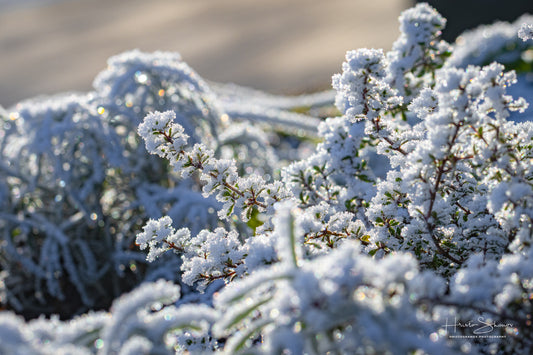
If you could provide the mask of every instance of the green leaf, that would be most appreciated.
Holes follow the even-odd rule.
[[[258,227],[265,223],[260,219],[260,212],[255,207],[250,210],[252,210],[248,221],[247,224],[253,231],[254,235],[257,228]]]
[[[361,180],[365,182],[367,182],[371,183],[372,181],[367,175],[363,174],[358,174],[357,177]]]
[[[322,249],[322,246],[316,243],[307,242],[306,244],[314,247],[318,249]]]
[[[233,203],[228,210],[228,213],[227,211],[226,216],[229,216],[233,213],[235,205]]]
[[[17,227],[18,228],[14,228],[11,233],[11,236],[14,237],[15,237],[21,234],[21,229]]]

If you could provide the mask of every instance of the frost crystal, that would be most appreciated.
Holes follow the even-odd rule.
[[[524,42],[533,39],[533,25],[529,24],[523,24],[518,33],[518,35]]]

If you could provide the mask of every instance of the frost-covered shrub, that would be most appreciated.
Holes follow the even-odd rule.
[[[13,314],[5,312],[0,313],[0,351],[4,354],[89,354],[98,352],[100,354],[142,354],[167,353],[174,340],[169,335],[182,329],[197,334],[202,334],[216,318],[217,312],[206,306],[198,306],[164,307],[178,300],[180,293],[179,287],[170,282],[161,280],[157,282],[143,284],[134,291],[115,300],[109,312],[92,312],[68,321],[63,322],[56,318],[48,320],[40,318],[27,323]]]
[[[214,212],[219,207],[215,200],[202,197],[196,180],[178,180],[166,161],[148,155],[137,133],[137,127],[147,113],[153,110],[172,110],[175,119],[186,131],[192,142],[205,144],[217,156],[234,159],[240,173],[255,171],[266,174],[274,174],[280,160],[271,142],[279,145],[283,140],[275,131],[265,132],[252,122],[262,116],[242,109],[235,115],[237,122],[222,107],[231,105],[231,88],[219,86],[216,93],[175,53],[158,52],[150,54],[132,51],[111,58],[107,69],[100,73],[94,83],[95,91],[85,94],[68,94],[25,101],[1,113],[3,130],[0,135],[0,148],[2,159],[0,166],[0,226],[1,234],[0,264],[1,270],[0,303],[29,317],[57,313],[65,317],[92,309],[107,307],[114,298],[145,279],[176,278],[175,269],[179,267],[179,259],[169,255],[156,264],[146,265],[145,258],[134,245],[134,239],[140,228],[148,219],[168,215],[181,226],[190,228],[193,236],[204,228],[217,227],[220,223]],[[270,107],[273,111],[308,124],[317,119],[289,112],[282,108]],[[304,131],[313,136],[313,131],[308,125]],[[267,102],[252,107],[268,108]],[[324,99],[309,97],[312,103]]]
[[[516,34],[520,31],[526,36],[528,28],[533,25],[533,15],[525,14],[512,23],[500,22],[490,25],[484,25],[472,30],[467,31],[459,36],[454,46],[452,54],[447,63],[448,65],[464,67],[468,65],[485,65],[495,61],[505,64],[509,68],[519,71],[531,71],[531,64],[533,60],[531,53],[532,48],[532,44],[524,41]]]
[[[123,241],[113,235],[117,224],[105,222],[112,218],[112,199],[103,200],[103,195],[109,193],[106,184],[113,185],[108,176],[120,166],[122,157],[119,139],[105,122],[98,118],[90,95],[66,95],[66,96],[21,103],[4,124],[11,127],[2,138],[2,178],[6,183],[8,191],[0,216],[2,235],[1,264],[3,271],[2,291],[6,293],[5,303],[28,316],[36,316],[42,313],[56,312],[71,314],[87,307],[102,307],[114,294],[108,291],[131,288],[135,283],[134,278],[121,280],[112,276],[120,263],[112,263],[110,255]],[[120,264],[129,263],[130,258]]]
[[[136,127],[147,113],[156,110],[172,109],[180,115],[177,120],[196,141],[204,140],[215,147],[222,113],[215,100],[214,95],[207,85],[181,58],[179,54],[166,52],[144,53],[137,51],[131,51],[108,59],[108,67],[98,75],[94,81],[95,91],[101,99],[98,109],[102,116],[109,118],[113,126],[124,126],[124,134],[135,134],[131,127]]]
[[[495,61],[505,65],[506,70],[516,70],[518,82],[508,90],[513,96],[526,91],[533,91],[533,51],[533,42],[520,39],[517,33],[527,35],[527,29],[533,25],[533,15],[525,14],[512,23],[498,22],[491,25],[486,25],[467,31],[457,38],[451,55],[446,65],[466,68],[469,65],[487,65]],[[533,119],[533,107],[530,106],[525,115],[511,114],[510,119],[514,121],[524,121]]]
[[[225,351],[233,352],[249,347],[261,352],[322,353],[334,349],[346,353],[361,351],[389,351],[403,353],[414,350],[460,352],[474,348],[487,352],[530,348],[528,319],[529,273],[516,274],[518,263],[528,270],[531,232],[532,191],[530,167],[532,124],[507,122],[510,111],[525,111],[526,101],[506,95],[506,89],[517,81],[514,73],[495,63],[482,67],[456,68],[444,62],[452,48],[438,38],[445,21],[431,8],[423,3],[401,15],[403,33],[388,54],[374,50],[348,51],[342,73],[333,77],[333,86],[337,90],[336,103],[343,116],[328,119],[318,128],[322,141],[313,155],[283,170],[284,189],[274,190],[267,183],[254,184],[258,176],[239,176],[230,163],[214,159],[205,147],[185,145],[187,138],[175,128],[154,126],[152,116],[146,118],[139,131],[154,152],[164,150],[163,156],[182,173],[200,172],[205,194],[215,194],[224,205],[220,218],[236,213],[246,221],[246,209],[255,207],[266,222],[253,234],[241,234],[240,241],[232,231],[217,231],[199,245],[182,237],[178,248],[168,247],[183,256],[182,272],[195,276],[186,280],[201,289],[214,280],[224,279],[228,285],[215,300],[214,307],[224,310],[220,320],[213,325],[213,336],[225,339]],[[508,322],[489,340],[468,340],[468,332],[462,331],[463,339],[447,338],[438,324],[453,315],[464,319],[475,314],[493,322]],[[355,265],[347,266],[336,283],[329,280],[335,269],[328,261],[366,260],[373,260],[359,272]],[[417,329],[413,335],[391,335],[386,324],[396,318],[404,327]],[[358,303],[359,285],[349,281],[354,275],[371,295],[372,304]],[[373,279],[392,280],[402,283],[401,292],[385,282],[376,285],[364,275],[371,268]],[[160,232],[146,228],[137,238],[140,243],[153,242]],[[482,299],[475,292],[477,286],[463,283],[472,278],[489,288]],[[339,251],[347,252],[354,241],[361,243],[359,254],[337,256]],[[400,304],[414,319],[398,314],[392,307]],[[377,322],[373,306],[389,319]],[[334,297],[339,289],[348,292],[344,301]],[[248,263],[249,255],[262,255],[264,267],[254,258]],[[380,269],[380,264],[397,266],[396,270]],[[172,240],[184,232],[169,230]],[[513,268],[495,267],[512,261]],[[510,302],[516,305],[511,312],[506,307]],[[392,300],[383,296],[391,294],[399,298]],[[402,293],[409,294],[403,305]],[[497,284],[506,284],[503,293]],[[313,273],[305,277],[307,266]],[[512,339],[498,342],[497,337]],[[298,210],[280,206],[298,206]],[[330,290],[321,294],[321,286]],[[150,248],[160,248],[160,242]]]
[[[151,217],[137,234],[135,241],[150,262],[177,255],[182,263],[173,270],[186,293],[178,300],[178,286],[169,281],[147,282],[115,302],[109,312],[90,313],[67,322],[40,319],[25,323],[10,313],[0,313],[0,338],[9,337],[2,349],[48,353],[54,350],[108,354],[179,353],[276,353],[293,354],[422,353],[454,354],[458,353],[521,354],[533,352],[532,300],[533,288],[533,123],[509,121],[510,112],[522,113],[527,107],[526,99],[510,95],[508,90],[516,81],[516,74],[497,64],[455,66],[449,57],[454,48],[439,38],[446,21],[428,4],[420,4],[400,15],[401,35],[390,52],[366,49],[348,52],[341,72],[333,77],[334,96],[328,93],[288,100],[237,87],[204,84],[194,87],[211,98],[194,103],[208,111],[172,107],[165,95],[172,90],[161,76],[172,75],[173,69],[159,71],[159,61],[149,56],[130,61],[127,55],[123,71],[140,75],[143,86],[136,90],[122,89],[119,101],[97,96],[95,110],[111,133],[104,143],[121,145],[127,135],[132,152],[139,155],[143,147],[155,157],[146,158],[159,174],[143,178],[151,182],[145,198],[137,201],[132,214]],[[172,202],[155,216],[142,213],[149,198],[159,198],[175,186],[183,197],[187,191],[202,196],[217,213],[216,223],[194,223],[172,216]],[[320,139],[314,151],[284,166],[287,155],[280,150],[289,140],[275,131],[285,124],[286,132],[305,133]],[[319,121],[288,110],[307,106],[310,114],[317,107],[334,102],[341,115],[323,120],[315,131],[306,121]],[[136,129],[145,145],[134,139],[132,131],[113,129],[127,126],[131,114],[124,102],[136,102],[143,117]],[[194,121],[198,114],[210,115],[214,110],[226,111],[214,125]],[[522,25],[519,36],[530,41],[530,24]],[[164,86],[162,95],[147,84],[151,79]],[[12,192],[11,177],[0,193]],[[137,65],[145,60],[158,61],[141,69]],[[268,149],[258,150],[260,143],[275,142]],[[99,160],[79,160],[79,164],[98,164]],[[133,182],[144,171],[128,176]],[[166,64],[175,69],[175,56]],[[237,145],[250,139],[258,144]],[[6,138],[17,132],[8,127]],[[82,127],[90,133],[91,124]]]

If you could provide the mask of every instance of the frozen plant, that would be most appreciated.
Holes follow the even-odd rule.
[[[438,38],[445,21],[429,6],[422,4],[402,14],[402,35],[389,54],[374,50],[348,51],[342,74],[333,77],[333,86],[337,90],[336,103],[343,117],[329,118],[319,128],[320,143],[315,154],[284,169],[282,175],[288,189],[283,199],[272,199],[274,215],[248,196],[248,203],[256,205],[266,223],[253,235],[244,233],[238,238],[233,231],[217,230],[202,241],[203,260],[183,249],[184,272],[193,272],[199,281],[207,267],[216,260],[218,267],[203,282],[223,278],[227,285],[214,300],[214,308],[221,308],[221,318],[213,325],[213,336],[225,339],[224,350],[234,352],[249,348],[266,353],[279,351],[320,353],[334,349],[343,354],[365,349],[404,352],[419,350],[455,353],[475,348],[480,351],[515,350],[501,342],[466,341],[447,339],[438,324],[452,315],[465,319],[474,314],[511,325],[512,329],[499,329],[496,335],[513,337],[508,341],[522,351],[532,345],[518,334],[529,334],[528,312],[529,273],[517,273],[517,267],[494,271],[496,263],[530,266],[531,212],[531,125],[507,122],[510,111],[523,111],[527,106],[523,98],[515,99],[505,92],[516,80],[514,72],[505,72],[503,66],[495,63],[482,67],[470,66],[465,69],[444,65],[451,48]],[[153,138],[141,124],[140,132],[154,152],[160,151],[182,173],[204,169],[201,156],[211,165],[211,152],[193,158],[183,144],[182,130],[171,126],[151,128]],[[343,287],[336,285],[328,277],[336,273],[328,258],[338,263],[369,259],[376,279],[401,281],[401,287],[380,283],[394,300],[379,295],[381,291],[352,265],[339,275]],[[229,196],[241,187],[248,186],[230,163],[224,163],[222,181],[217,173],[204,177],[208,187],[217,186]],[[411,319],[421,338],[405,334],[401,341],[388,332],[387,323],[397,319],[403,326],[410,321],[407,314],[399,315],[393,306],[401,304],[403,291],[409,294],[402,309],[417,316]],[[263,266],[248,267],[248,258],[254,251],[263,256]],[[342,304],[344,318],[337,324],[330,320],[338,304]],[[506,285],[503,293],[489,277],[479,278],[485,272]],[[362,320],[375,325],[373,334],[357,324]],[[398,274],[379,269],[390,262],[397,267]],[[345,303],[334,297],[338,288],[347,292]],[[359,286],[349,281],[354,274],[366,289],[361,295]],[[388,321],[378,321],[371,309],[379,309]],[[361,243],[354,255],[345,254],[354,242]],[[362,302],[349,307],[350,301],[367,299],[369,291],[371,304]],[[386,175],[379,171],[377,161],[387,164]],[[476,292],[482,288],[487,292],[483,299]],[[511,303],[515,304],[511,312],[502,309]],[[347,309],[357,309],[352,320]],[[481,284],[463,284],[469,278]],[[198,266],[191,266],[192,260],[202,260]],[[327,324],[327,329],[318,329],[316,324]],[[401,269],[402,262],[415,266]]]
[[[203,199],[197,179],[178,179],[165,161],[149,155],[137,134],[137,127],[148,112],[157,109],[172,109],[191,142],[200,143],[209,148],[217,158],[236,158],[235,168],[242,173],[252,171],[262,174],[274,174],[280,159],[270,141],[282,141],[274,131],[264,132],[251,122],[251,112],[242,109],[238,115],[238,124],[219,107],[232,104],[221,91],[219,100],[208,84],[183,61],[177,53],[130,51],[111,58],[107,69],[100,73],[94,83],[95,90],[86,94],[67,94],[24,101],[7,110],[1,109],[0,152],[0,229],[1,233],[0,266],[3,271],[0,276],[0,304],[29,318],[44,314],[60,313],[65,318],[93,309],[107,308],[116,297],[145,279],[180,277],[172,271],[179,267],[179,259],[168,256],[156,263],[147,264],[144,256],[134,245],[134,236],[147,220],[167,215],[195,235],[205,228],[219,226],[220,222],[214,212],[220,203],[213,198]],[[277,113],[284,112],[290,117],[283,122],[304,117],[274,106]],[[271,104],[262,102],[259,106],[266,109]],[[306,122],[318,119],[305,116]],[[248,228],[243,222],[240,228]]]
[[[4,271],[2,275],[2,304],[18,311],[28,317],[35,317],[41,314],[60,313],[64,318],[88,310],[108,307],[112,300],[123,292],[130,289],[152,272],[159,276],[174,277],[171,264],[147,266],[141,253],[132,249],[132,235],[150,216],[155,218],[168,213],[194,230],[217,224],[217,219],[209,211],[217,202],[203,199],[199,193],[192,190],[193,182],[184,182],[177,187],[166,164],[138,151],[141,146],[136,137],[133,142],[127,129],[112,122],[99,105],[100,99],[95,93],[84,95],[69,95],[31,100],[18,104],[2,122],[6,129],[0,139],[3,159],[0,169],[5,194],[0,213],[2,246],[0,262]],[[178,208],[185,203],[191,215]]]
[[[410,102],[422,88],[429,86],[434,79],[433,74],[435,70],[443,66],[446,59],[450,54],[450,48],[449,44],[440,39],[441,30],[445,27],[446,20],[433,8],[425,3],[419,3],[413,8],[406,10],[399,16],[401,36],[393,43],[392,51],[387,54],[390,64],[388,72],[388,78],[391,85],[396,88],[406,103]]]
[[[386,250],[410,249],[424,262],[436,268],[459,267],[471,253],[482,252],[487,256],[500,256],[509,242],[494,216],[487,212],[488,201],[486,195],[495,186],[490,179],[481,179],[492,169],[497,169],[497,161],[513,146],[506,140],[512,140],[512,135],[506,132],[505,118],[509,115],[508,110],[523,110],[525,103],[523,99],[515,100],[505,94],[505,87],[516,81],[514,73],[503,73],[503,65],[493,64],[484,68],[472,67],[465,69],[444,69],[437,74],[437,84],[432,92],[423,92],[420,98],[414,100],[410,107],[413,111],[418,112],[423,121],[413,128],[425,131],[425,136],[417,147],[404,157],[398,171],[391,171],[383,182],[378,185],[379,193],[374,197],[372,205],[368,210],[368,217],[375,223],[377,235],[375,241],[384,242]],[[434,252],[428,252],[428,248],[434,248]],[[493,162],[487,167],[486,161]]]
[[[11,313],[0,313],[0,349],[2,353],[51,355],[52,354],[99,354],[103,355],[116,354],[171,354],[175,346],[174,341],[177,336],[187,333],[194,334],[203,334],[217,317],[216,311],[206,306],[194,306],[186,305],[179,308],[172,305],[179,297],[179,287],[168,281],[161,280],[153,283],[144,283],[134,291],[115,300],[109,312],[92,312],[68,321],[60,321],[55,318],[48,320],[42,318],[26,323],[20,318]]]
[[[380,116],[380,112],[388,109],[392,106],[398,104],[398,98],[387,83],[385,79],[387,73],[385,69],[384,56],[381,50],[363,50],[351,51],[346,54],[346,62],[343,63],[343,75],[337,74],[333,76],[333,87],[337,90],[336,105],[346,116],[358,120],[366,118],[373,120]]]
[[[165,96],[174,82],[151,79],[192,72],[175,56],[150,64],[151,56],[115,59],[117,71],[135,76],[141,63],[140,89],[126,89],[124,97],[138,99],[137,131],[145,146],[129,131],[111,129],[129,124],[121,99],[96,111],[119,143],[126,137],[135,154],[145,149],[154,156],[148,163],[160,170],[136,170],[151,183],[138,183],[143,196],[129,211],[156,211],[142,217],[143,229],[130,234],[150,262],[179,261],[171,267],[185,295],[178,299],[178,285],[169,281],[147,282],[115,302],[109,311],[93,312],[67,322],[43,318],[26,323],[8,313],[0,314],[0,336],[10,338],[0,344],[10,351],[17,348],[45,353],[51,349],[105,354],[162,353],[296,354],[353,353],[523,354],[532,352],[533,236],[533,123],[509,121],[511,111],[519,114],[527,108],[525,99],[511,95],[508,90],[516,83],[516,74],[497,62],[454,65],[453,48],[439,38],[446,20],[427,4],[420,4],[400,15],[400,37],[390,52],[362,49],[348,52],[340,74],[334,75],[335,98],[330,93],[286,99],[235,86],[209,85],[188,74],[183,82],[193,81],[194,93],[183,94],[183,103],[198,94],[211,98],[187,111],[187,107],[172,106]],[[260,153],[258,147],[276,137],[276,130],[285,123],[289,130],[303,131],[320,139],[313,153],[286,165],[276,143]],[[300,114],[288,111],[304,101],[312,109],[327,102],[336,104],[341,115],[322,120],[316,131],[304,123]],[[215,223],[194,223],[177,212],[191,207],[185,202],[171,203],[181,195],[196,202],[186,191],[209,202]],[[227,109],[212,128],[195,115],[216,112]],[[26,142],[13,139],[1,147],[23,152]],[[24,236],[14,235],[6,244],[28,240],[29,227]],[[40,170],[21,163],[28,173],[18,179]],[[8,192],[16,178],[7,179]],[[249,140],[245,148],[233,143]],[[112,206],[113,190],[105,203]],[[8,281],[9,272],[4,272],[2,281]],[[514,25],[513,41],[519,40]],[[5,138],[14,133],[9,126]],[[211,141],[202,142],[202,133]]]
[[[234,160],[218,159],[214,156],[214,151],[202,144],[196,144],[191,148],[187,147],[189,137],[184,132],[183,127],[178,124],[174,123],[175,113],[171,111],[161,113],[157,112],[148,114],[138,129],[139,135],[144,138],[146,147],[149,152],[160,156],[168,160],[172,168],[181,175],[186,177],[195,172],[200,173],[200,180],[204,182],[203,191],[204,196],[215,194],[218,201],[223,202],[223,208],[218,212],[220,218],[227,219],[232,215],[238,213],[244,222],[249,221],[255,208],[260,211],[269,211],[272,204],[285,198],[287,193],[280,183],[267,183],[259,174],[251,174],[247,177],[240,177],[237,172],[237,168]]]
[[[406,353],[415,349],[423,349],[429,353],[447,345],[430,341],[423,334],[432,328],[430,320],[419,317],[409,301],[410,280],[418,276],[415,260],[408,255],[400,254],[377,260],[361,253],[357,243],[347,242],[326,255],[311,259],[303,258],[299,229],[294,222],[302,210],[292,210],[290,203],[285,202],[278,207],[275,226],[279,245],[278,250],[280,262],[275,265],[253,273],[245,279],[236,281],[222,291],[215,299],[215,306],[221,315],[214,325],[213,330],[215,336],[227,338],[224,349],[227,353],[254,352],[267,354],[280,352],[322,354],[331,351],[348,354],[360,352],[370,348],[376,351],[385,351],[393,349],[394,353]],[[401,320],[403,328],[394,327]]]
[[[125,125],[129,129],[124,133],[131,134],[135,132],[130,128],[138,125],[140,121],[148,112],[156,110],[173,109],[179,112],[179,122],[196,141],[203,140],[212,144],[216,139],[222,115],[212,92],[202,78],[183,61],[178,53],[166,52],[144,53],[137,50],[111,57],[108,61],[108,68],[100,73],[95,79],[93,85],[96,91],[102,99],[99,107],[101,115],[110,117],[115,125]]]
[[[533,25],[524,23],[526,24],[523,24],[518,33],[518,36],[524,41],[525,41],[533,39]]]
[[[528,28],[533,25],[533,18],[532,14],[525,14],[511,23],[503,22],[497,22],[491,25],[483,25],[471,30],[466,31],[457,38],[453,46],[452,54],[445,64],[447,65],[461,67],[465,67],[470,64],[479,65],[486,65],[496,61],[520,72],[526,72],[531,71],[531,56],[528,54],[531,49],[531,45],[530,41],[525,41],[519,37],[522,33],[526,36]],[[524,31],[520,31],[523,27]]]

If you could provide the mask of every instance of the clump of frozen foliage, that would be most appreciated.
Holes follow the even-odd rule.
[[[449,66],[456,66],[465,67],[470,64],[483,65],[496,61],[520,72],[525,71],[531,71],[531,65],[533,58],[531,54],[532,46],[530,42],[524,40],[525,35],[527,38],[528,31],[533,25],[533,14],[525,14],[512,23],[500,22],[490,25],[484,25],[474,29],[465,32],[458,37],[454,46],[453,53],[447,63]]]
[[[10,313],[0,313],[0,350],[10,352],[51,353],[55,351],[110,354],[189,353],[342,354],[373,353],[454,353],[521,354],[533,352],[533,123],[508,121],[511,112],[523,112],[527,107],[526,99],[513,97],[507,91],[516,81],[516,73],[495,62],[482,66],[456,66],[448,59],[455,48],[439,38],[446,21],[428,4],[420,4],[400,15],[400,36],[390,52],[362,49],[348,52],[340,74],[333,76],[334,98],[329,93],[289,100],[231,86],[214,85],[211,92],[205,82],[194,90],[208,92],[191,106],[172,107],[172,90],[159,75],[171,75],[177,58],[164,57],[141,70],[137,65],[143,55],[117,70],[141,75],[142,87],[120,91],[119,99],[98,98],[103,112],[117,112],[114,120],[93,122],[89,118],[82,128],[90,131],[92,123],[125,126],[131,113],[125,102],[142,102],[137,131],[151,157],[142,158],[162,170],[150,171],[151,187],[145,191],[146,199],[168,197],[167,189],[179,188],[178,200],[188,192],[201,195],[217,213],[216,223],[192,222],[172,216],[172,203],[144,223],[134,240],[151,263],[173,256],[181,263],[173,270],[185,294],[178,300],[179,287],[170,281],[147,282],[114,302],[110,310],[87,314],[69,321],[39,319],[26,323]],[[262,151],[252,143],[244,153],[236,144],[220,148],[223,142],[236,141],[240,131],[264,143],[277,132],[266,128],[264,122],[321,138],[313,153],[282,165],[285,158],[260,164],[267,156],[288,157],[280,149],[286,144],[280,135],[274,145]],[[311,114],[316,107],[334,102],[342,115],[322,120],[315,132],[304,120],[317,119],[286,111],[305,102]],[[141,155],[140,143],[124,128],[115,140],[107,139],[94,145],[121,144],[125,136],[136,154]],[[66,231],[52,234],[60,247],[69,245]],[[207,115],[227,109],[218,121],[204,117],[194,122],[195,114]],[[133,213],[141,213],[147,200],[139,200]],[[16,252],[16,235],[4,243]],[[233,160],[253,155],[258,163]],[[170,69],[158,73],[157,64],[166,62]],[[520,32],[521,38],[529,38],[527,23]],[[75,163],[96,164],[101,160],[82,160]],[[13,178],[0,191],[10,191]],[[128,178],[147,173],[141,168]],[[26,214],[35,218],[35,208]],[[243,129],[251,121],[259,124]],[[98,83],[113,75],[104,74]],[[157,91],[148,85],[157,82]]]
[[[259,174],[274,174],[280,159],[270,143],[284,144],[285,139],[274,130],[260,129],[253,120],[267,121],[273,119],[245,109],[231,117],[223,108],[231,105],[231,88],[216,87],[216,93],[175,53],[158,52],[150,54],[132,51],[111,58],[107,69],[100,73],[94,82],[94,91],[87,94],[70,94],[24,101],[7,111],[1,110],[0,152],[2,159],[0,165],[0,304],[32,318],[44,314],[58,313],[67,318],[91,309],[107,308],[113,299],[144,280],[154,280],[161,277],[179,279],[174,270],[179,267],[180,259],[168,254],[159,263],[147,264],[143,253],[134,245],[139,228],[150,219],[166,215],[183,227],[188,227],[194,235],[204,228],[217,227],[220,223],[215,212],[219,205],[215,199],[202,197],[198,181],[194,179],[179,179],[167,162],[148,154],[136,131],[146,114],[154,110],[172,110],[173,118],[190,138],[190,142],[201,144],[218,157],[231,158],[232,168],[241,173],[255,171]],[[271,112],[308,124],[303,129],[298,122],[293,127],[303,135],[317,135],[310,127],[317,118],[294,113],[283,107],[270,107]],[[272,103],[259,101],[254,108],[269,108]],[[310,97],[310,103],[324,99]]]
[[[175,338],[169,336],[180,330],[185,330],[200,336],[217,317],[217,312],[206,306],[195,306],[187,305],[179,307],[164,307],[173,303],[179,298],[180,288],[171,282],[161,280],[156,282],[143,284],[134,291],[115,300],[109,312],[93,312],[63,323],[56,318],[48,320],[38,319],[25,323],[21,318],[9,313],[0,313],[0,351],[4,354],[87,354],[95,353],[104,354],[143,354],[168,353],[168,347],[175,343]]]
[[[520,29],[518,33],[518,36],[524,41],[532,40],[533,38],[533,25],[524,23]]]

